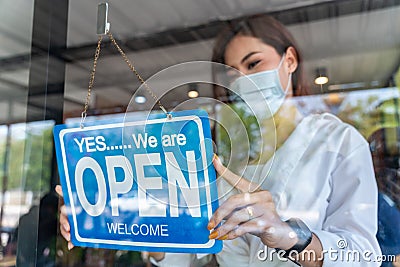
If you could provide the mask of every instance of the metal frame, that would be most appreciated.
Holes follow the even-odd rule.
[[[69,0],[34,0],[34,7],[32,37],[30,61],[31,63],[30,67],[26,122],[45,120],[53,120],[57,123],[62,123],[63,117],[65,70],[65,61],[59,59],[60,51],[66,50],[68,19]],[[42,206],[39,206],[39,209],[30,211],[31,218],[29,218],[27,229],[21,229],[24,227],[19,227],[17,248],[17,266],[40,266],[42,263],[38,260],[41,252],[39,248],[45,245],[55,251],[56,238],[51,238],[57,236],[57,230],[49,233],[49,229],[57,229],[57,221],[51,221],[50,225],[45,223],[48,218],[44,218],[41,212]],[[52,193],[54,198],[54,188],[58,181],[55,153],[53,153],[52,172],[50,184],[41,184],[41,188],[46,189],[50,188],[50,193]],[[54,94],[60,95],[57,99],[52,99],[52,105],[56,104],[57,110],[49,108],[49,103],[48,96]],[[37,51],[40,51],[41,61],[31,59],[37,57]],[[41,179],[41,177],[31,177],[31,179]],[[55,262],[55,257],[47,260]],[[43,166],[44,169],[50,166]]]

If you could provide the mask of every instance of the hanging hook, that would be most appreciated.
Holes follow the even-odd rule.
[[[87,116],[87,114],[85,111],[81,113],[81,117],[80,128],[83,129],[84,127],[84,123]]]
[[[110,29],[110,24],[108,21],[108,3],[101,3],[98,5],[97,22],[97,34],[100,35],[105,35]]]
[[[138,73],[135,68],[126,55],[117,43],[110,31],[110,24],[108,21],[108,4],[106,0],[106,3],[101,3],[98,5],[97,28],[97,34],[99,37],[98,45],[95,56],[94,65],[93,69],[91,82],[89,84],[87,102],[85,105],[85,109],[83,113],[82,112],[81,128],[83,128],[83,123],[86,117],[86,111],[90,95],[91,88],[93,84],[95,69],[97,63],[97,59],[99,55],[100,47],[102,36],[107,34],[114,45],[122,56],[124,60],[128,65],[130,69],[136,76],[140,82],[144,85],[146,89],[151,95],[155,100],[157,100],[156,96],[149,87],[142,77]],[[166,115],[168,120],[172,120],[172,114],[167,111],[162,104],[158,101],[158,104],[161,109]]]

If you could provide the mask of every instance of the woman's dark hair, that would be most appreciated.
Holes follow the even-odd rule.
[[[281,55],[283,55],[289,47],[295,48],[298,64],[296,71],[292,74],[293,90],[293,94],[297,96],[308,94],[308,87],[304,77],[303,59],[298,47],[292,35],[284,25],[272,17],[263,15],[261,16],[252,17],[248,19],[230,23],[230,25],[223,30],[216,39],[213,51],[212,60],[214,62],[225,64],[225,59],[224,57],[226,48],[230,41],[237,35],[252,36],[260,39],[265,43],[273,47]],[[216,97],[220,97],[224,94],[220,88],[216,88]]]

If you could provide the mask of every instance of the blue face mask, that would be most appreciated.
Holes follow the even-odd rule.
[[[239,95],[249,106],[258,119],[265,119],[274,115],[282,105],[290,85],[291,79],[291,73],[285,91],[282,87],[279,76],[279,70],[284,60],[285,54],[284,54],[277,68],[240,77],[234,81],[231,87],[232,91]]]

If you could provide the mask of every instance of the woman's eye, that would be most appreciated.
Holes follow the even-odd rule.
[[[254,68],[261,60],[257,60],[257,61],[252,62],[248,64],[248,70],[250,70]]]

